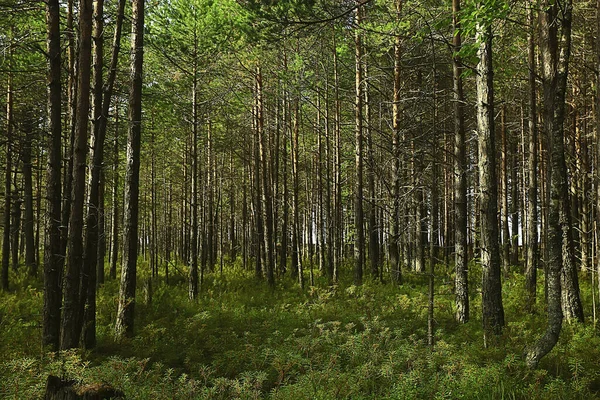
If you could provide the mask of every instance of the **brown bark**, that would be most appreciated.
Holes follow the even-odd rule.
[[[492,344],[501,333],[504,325],[504,311],[502,302],[501,271],[498,225],[496,162],[496,147],[494,137],[494,104],[492,57],[492,31],[491,26],[479,21],[477,28],[477,39],[480,44],[478,52],[479,60],[477,67],[477,115],[479,170],[480,232],[481,242],[480,247],[483,272],[482,281],[482,305],[484,336],[484,342],[486,346]]]
[[[461,48],[460,19],[460,0],[452,0],[454,33],[453,42],[454,49],[453,66],[454,110],[454,201],[455,227],[454,231],[455,261],[455,287],[457,308],[456,313],[456,318],[459,323],[467,323],[470,317],[469,304],[467,234],[468,230],[467,204],[466,153],[465,132],[464,99],[462,77],[463,70],[462,61],[458,54]]]
[[[131,62],[131,83],[129,97],[129,127],[127,149],[127,164],[125,182],[124,221],[124,254],[119,301],[115,331],[117,339],[133,335],[136,282],[138,230],[139,177],[141,132],[143,47],[144,43],[143,37],[144,29],[144,0],[133,0],[132,9]]]
[[[63,264],[62,249],[61,204],[61,77],[60,5],[58,0],[49,0],[46,5],[47,53],[48,72],[47,76],[48,98],[47,104],[49,133],[48,138],[48,159],[46,177],[47,186],[46,193],[47,211],[46,215],[44,257],[44,298],[42,326],[42,341],[44,345],[55,351],[59,349],[62,293],[62,284],[61,280]]]
[[[67,264],[63,310],[61,345],[61,349],[68,349],[78,347],[81,331],[82,317],[80,288],[87,289],[87,270],[82,270],[85,266],[83,261],[84,251],[83,237],[85,182],[88,139],[88,114],[90,103],[91,51],[92,19],[92,0],[80,0],[79,9],[79,46],[78,69],[77,98],[77,111],[73,153],[73,166],[71,200],[72,198],[69,221]]]

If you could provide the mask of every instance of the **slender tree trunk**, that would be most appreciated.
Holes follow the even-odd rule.
[[[401,130],[400,126],[401,120],[400,108],[401,94],[401,84],[402,40],[400,35],[395,37],[394,50],[394,81],[393,90],[392,121],[393,125],[392,148],[392,154],[393,158],[392,171],[393,186],[392,193],[392,213],[390,247],[390,265],[392,276],[392,280],[398,284],[402,283],[402,279],[400,253],[400,196],[401,174],[400,154],[401,148]],[[400,22],[402,9],[402,0],[395,0],[397,19]]]
[[[83,260],[84,254],[83,232],[84,222],[84,207],[86,164],[88,145],[88,114],[90,103],[89,99],[90,94],[91,60],[92,13],[93,9],[91,0],[80,0],[79,9],[79,46],[77,96],[77,110],[73,159],[73,172],[72,177],[73,183],[71,195],[72,200],[69,221],[67,262],[61,338],[61,349],[68,349],[78,347],[81,333],[81,326],[83,318],[81,300],[81,289],[87,290],[88,272]]]
[[[63,173],[63,187],[62,191],[63,195],[62,214],[62,242],[61,247],[63,256],[66,260],[66,253],[68,238],[68,230],[71,211],[73,178],[74,146],[76,126],[77,110],[77,92],[78,88],[77,75],[77,52],[75,40],[74,15],[74,0],[67,0],[67,18],[66,25],[67,47],[68,80],[67,85],[68,116],[67,121],[68,139],[66,144],[65,153],[66,161]]]
[[[98,239],[97,262],[97,268],[96,291],[105,281],[105,265],[106,247],[105,214],[105,208],[104,204],[105,196],[105,173],[103,168],[100,175],[100,180],[98,198],[99,202],[98,209]]]
[[[189,299],[193,301],[197,299],[198,293],[198,206],[199,177],[198,168],[198,126],[199,122],[197,93],[198,89],[197,67],[195,63],[197,58],[194,53],[194,62],[192,94],[192,120],[191,167],[191,178],[192,182],[191,193],[191,248],[189,264],[189,287],[188,291]]]
[[[548,323],[545,334],[526,352],[526,362],[531,368],[536,367],[542,357],[551,351],[558,341],[563,319],[561,276],[565,267],[564,263],[570,259],[570,254],[564,254],[568,248],[565,244],[566,232],[569,228],[568,223],[569,214],[564,212],[568,209],[568,197],[567,174],[564,154],[563,131],[566,87],[568,68],[568,58],[570,51],[570,21],[572,4],[570,0],[565,1],[566,11],[559,23],[558,6],[547,0],[542,3],[540,14],[540,48],[543,71],[542,77],[544,100],[544,132],[550,144],[551,154],[551,201],[548,220],[549,235],[548,242],[549,259],[547,269],[547,295]],[[560,46],[561,39],[568,39]]]
[[[464,100],[462,76],[463,70],[462,60],[458,54],[462,45],[461,41],[460,12],[461,7],[460,0],[452,0],[454,30],[453,45],[454,54],[453,59],[454,117],[454,215],[455,220],[454,227],[455,267],[456,319],[459,323],[467,323],[470,317],[468,279],[468,259],[467,238],[468,226],[467,203],[467,176],[465,132]]]
[[[356,69],[355,78],[355,88],[356,92],[355,101],[355,166],[356,170],[355,193],[355,215],[354,222],[356,234],[354,249],[355,256],[354,279],[354,285],[362,285],[364,263],[365,259],[365,246],[363,202],[363,171],[364,167],[363,148],[363,84],[363,69],[362,64],[363,60],[362,33],[360,29],[363,11],[361,5],[356,8],[355,31],[355,63]]]
[[[35,252],[34,219],[33,179],[32,164],[32,152],[33,115],[26,114],[24,125],[24,142],[22,151],[22,155],[24,188],[24,217],[23,226],[25,246],[25,265],[30,276],[37,276],[37,268]]]
[[[13,113],[13,94],[12,73],[8,73],[6,109],[6,159],[4,205],[4,227],[3,236],[2,259],[2,289],[6,291],[9,289],[9,271],[11,242],[11,207],[12,193],[11,184],[12,162],[12,147],[13,125],[12,117]]]
[[[60,25],[60,5],[59,0],[47,0],[46,5],[47,54],[48,72],[47,76],[48,98],[47,104],[49,133],[48,138],[48,158],[46,178],[46,213],[44,259],[44,294],[42,338],[43,344],[54,351],[59,350],[62,294],[62,272],[63,266],[62,245],[61,208],[61,140],[61,48]]]
[[[144,0],[133,0],[132,7],[131,64],[131,82],[129,98],[129,121],[130,125],[128,135],[127,164],[125,182],[124,231],[124,256],[119,297],[119,303],[115,331],[117,339],[133,335],[136,282],[137,249],[138,237],[138,208],[139,186],[140,150],[141,137],[142,83],[144,16]]]
[[[262,175],[262,198],[264,213],[264,220],[266,227],[266,233],[264,238],[264,242],[266,255],[265,259],[266,263],[266,275],[269,286],[273,287],[275,283],[274,276],[275,259],[274,246],[272,188],[270,183],[268,167],[269,163],[267,151],[267,146],[266,133],[264,127],[264,113],[262,73],[259,65],[256,72],[256,97],[257,103],[256,112],[257,128],[259,151],[259,159]]]
[[[303,261],[300,257],[301,237],[299,198],[300,194],[299,189],[299,141],[300,115],[299,108],[299,99],[294,99],[294,118],[291,142],[292,162],[293,192],[293,216],[292,239],[292,276],[296,275],[302,289],[304,287],[303,270]]]
[[[508,143],[506,124],[506,107],[504,104],[501,111],[501,125],[500,129],[501,135],[501,209],[502,245],[502,264],[505,276],[508,276],[510,264],[510,241],[509,225],[508,194],[509,187],[508,180],[508,161],[509,157],[508,152]]]
[[[119,103],[117,100],[115,108],[115,132],[113,148],[114,163],[113,164],[113,177],[112,200],[112,232],[111,236],[112,244],[111,264],[109,272],[109,276],[111,280],[116,279],[118,258],[119,254],[119,228],[120,224],[119,209],[119,161],[119,143],[118,139],[119,131]]]
[[[528,119],[529,141],[528,173],[529,171],[527,214],[528,219],[527,224],[527,246],[526,279],[525,286],[527,294],[527,307],[529,311],[532,311],[536,301],[537,281],[537,274],[539,254],[538,243],[538,214],[537,210],[538,204],[538,167],[537,154],[538,146],[536,90],[536,64],[534,31],[535,33],[534,11],[535,3],[530,0],[527,11],[528,22],[530,26],[528,33],[528,57],[529,73],[528,77],[529,89],[529,110]]]
[[[282,273],[285,273],[287,268],[288,247],[289,231],[289,198],[288,175],[288,136],[290,119],[289,116],[289,103],[287,95],[284,93],[283,107],[284,117],[284,137],[282,149],[283,150],[282,159],[283,200],[283,207],[281,239],[281,261],[280,261]]]
[[[104,25],[104,0],[95,0],[93,14],[94,25],[93,30],[94,47],[93,62],[94,79],[93,90],[93,129],[91,150],[91,170],[89,187],[88,210],[86,221],[86,227],[85,248],[82,275],[82,283],[80,301],[81,312],[83,316],[83,340],[85,348],[93,348],[96,343],[95,327],[96,299],[96,290],[98,262],[100,192],[101,178],[104,160],[104,146],[106,130],[106,122],[101,127],[103,116],[103,55],[104,41],[103,37]],[[100,267],[103,268],[103,262]]]
[[[343,227],[342,187],[341,184],[342,179],[341,160],[342,156],[341,129],[341,101],[339,91],[339,83],[338,60],[336,47],[335,32],[333,38],[334,46],[333,54],[334,82],[335,109],[334,124],[334,190],[333,237],[334,252],[333,273],[333,283],[338,282],[339,278],[339,271],[343,257]]]
[[[482,283],[482,303],[484,338],[484,343],[487,347],[494,342],[493,336],[498,337],[502,332],[504,324],[504,311],[502,301],[502,292],[500,272],[501,268],[498,228],[496,162],[496,149],[494,137],[494,104],[492,58],[492,32],[491,25],[485,26],[479,21],[477,28],[477,39],[480,44],[479,51],[479,61],[477,67],[477,116],[479,159],[479,190],[480,212],[481,261],[483,270]]]

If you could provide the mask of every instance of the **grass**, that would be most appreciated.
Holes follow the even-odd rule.
[[[302,290],[289,278],[280,279],[274,289],[254,279],[253,272],[230,266],[220,273],[207,274],[198,303],[187,300],[187,284],[182,276],[168,285],[156,281],[152,304],[144,304],[141,289],[136,307],[135,337],[121,343],[114,343],[113,334],[119,282],[109,281],[98,292],[98,347],[92,352],[74,351],[48,354],[41,347],[41,284],[18,274],[12,293],[0,293],[0,390],[1,399],[33,399],[42,397],[46,376],[51,373],[85,382],[106,382],[123,391],[128,399],[409,399],[513,399],[592,398],[600,396],[600,338],[590,322],[585,326],[565,324],[559,344],[542,362],[537,370],[526,369],[521,357],[524,349],[542,333],[545,323],[543,307],[539,303],[536,315],[524,314],[524,281],[517,270],[503,283],[503,294],[507,324],[498,347],[485,349],[482,341],[480,297],[477,290],[480,272],[474,264],[471,269],[471,321],[464,325],[455,324],[451,276],[444,274],[436,278],[436,344],[433,353],[426,344],[427,310],[426,277],[409,273],[403,286],[368,281],[359,288],[344,280],[332,288],[321,278],[317,278],[314,286]],[[591,306],[589,278],[581,281],[584,303]]]

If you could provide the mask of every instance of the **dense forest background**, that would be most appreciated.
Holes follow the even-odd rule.
[[[2,256],[0,306],[0,398],[41,398],[50,374],[73,381],[78,390],[93,390],[93,384],[109,385],[129,398],[589,398],[600,395],[600,340],[596,323],[599,288],[600,120],[600,3],[590,1],[520,0],[417,1],[399,0],[173,0],[169,1],[13,0],[0,2],[0,133]]]

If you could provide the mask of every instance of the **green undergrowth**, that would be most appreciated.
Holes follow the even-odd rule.
[[[188,301],[185,278],[174,276],[169,286],[161,278],[154,281],[152,303],[144,304],[143,277],[139,278],[134,338],[116,344],[113,336],[119,282],[109,281],[98,292],[98,346],[94,351],[46,352],[41,348],[41,284],[18,276],[12,292],[0,294],[0,395],[1,399],[33,399],[42,398],[46,376],[53,374],[85,382],[105,382],[123,391],[128,399],[440,399],[588,399],[600,396],[600,339],[590,320],[585,326],[564,324],[559,345],[544,359],[537,370],[528,370],[521,359],[524,349],[542,334],[545,324],[543,304],[543,280],[539,286],[537,314],[524,313],[523,277],[516,269],[504,282],[504,300],[507,324],[497,346],[487,349],[483,347],[480,316],[479,269],[472,265],[471,321],[464,325],[455,324],[451,274],[436,277],[435,347],[432,352],[427,343],[427,276],[406,274],[403,286],[368,281],[358,287],[343,279],[339,285],[331,287],[320,277],[303,290],[289,277],[279,280],[274,290],[255,280],[251,271],[243,271],[238,267],[225,267],[223,273],[206,274],[198,302]],[[591,316],[591,293],[588,277],[582,277],[582,294]]]

